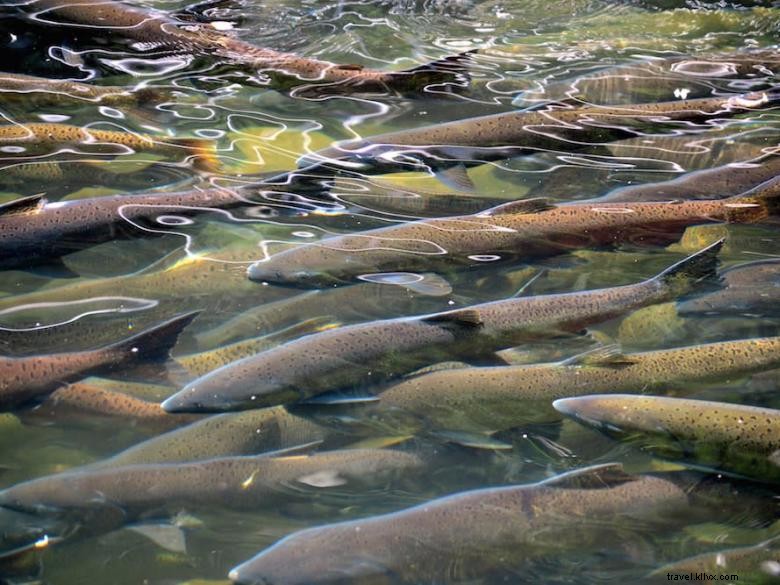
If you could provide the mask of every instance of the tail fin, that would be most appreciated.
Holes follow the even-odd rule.
[[[705,280],[712,282],[718,282],[718,254],[724,243],[725,239],[721,239],[673,265],[662,272],[653,279],[659,281],[669,288],[674,298],[693,290],[698,283]]]
[[[427,85],[441,83],[454,83],[459,86],[466,87],[470,81],[469,66],[472,61],[472,56],[477,50],[472,50],[450,56],[410,69],[390,74],[390,80],[389,84],[392,88],[413,91],[423,90]]]
[[[105,348],[106,351],[115,352],[124,357],[123,361],[135,361],[146,362],[150,361],[163,362],[168,361],[170,351],[176,343],[180,334],[193,320],[200,313],[196,311],[180,315],[161,324],[148,329],[129,338],[113,344]]]
[[[729,198],[725,203],[732,206],[729,211],[734,217],[729,217],[729,221],[741,222],[758,221],[780,213],[780,176],[776,176],[739,195]]]
[[[187,149],[193,156],[193,166],[197,170],[209,173],[215,173],[219,171],[221,164],[219,159],[216,154],[215,143],[211,140],[195,138],[175,138],[165,142]]]

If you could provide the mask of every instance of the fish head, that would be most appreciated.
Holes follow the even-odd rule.
[[[647,415],[636,401],[642,397],[631,395],[615,395],[590,395],[559,399],[553,402],[553,407],[559,412],[587,426],[615,434],[621,434],[628,428],[632,427],[632,420],[637,416]]]
[[[346,263],[347,254],[343,253],[339,258],[337,254],[330,255],[321,253],[319,249],[310,250],[303,248],[289,250],[271,257],[266,260],[256,262],[249,266],[247,273],[250,280],[257,282],[266,282],[284,286],[312,289],[321,289],[350,284]]]
[[[362,552],[359,545],[360,525],[349,522],[305,530],[289,536],[230,571],[229,578],[235,585],[336,585],[346,583],[365,585],[390,585],[401,582],[380,558],[383,553],[381,549],[371,553]]]

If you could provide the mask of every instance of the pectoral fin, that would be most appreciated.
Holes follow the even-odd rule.
[[[165,550],[176,553],[186,554],[187,550],[185,534],[182,529],[171,524],[140,524],[138,525],[128,526],[127,529],[143,536],[158,546]]]
[[[573,489],[599,489],[617,486],[637,479],[629,475],[623,470],[622,464],[618,463],[608,463],[606,464],[596,465],[568,472],[551,478],[543,482],[545,486],[550,486],[558,488]]]

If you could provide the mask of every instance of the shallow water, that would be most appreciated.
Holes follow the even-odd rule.
[[[609,83],[580,81],[577,105],[631,104],[763,90],[773,87],[780,64],[729,78],[718,77],[718,56],[774,47],[780,10],[768,5],[589,1],[284,1],[217,6],[217,18],[232,23],[241,40],[301,55],[386,70],[406,69],[446,55],[474,49],[469,88],[434,86],[419,95],[293,95],[270,88],[263,79],[211,62],[136,46],[103,29],[53,23],[9,3],[0,6],[0,35],[6,72],[123,86],[151,87],[172,92],[165,101],[129,107],[69,102],[41,105],[0,92],[0,124],[54,122],[167,137],[199,137],[215,145],[221,168],[214,174],[196,173],[186,153],[116,155],[90,144],[23,152],[0,149],[0,203],[43,192],[51,202],[157,189],[172,191],[213,185],[237,186],[295,168],[298,157],[342,140],[534,106],[546,86],[551,99],[564,99],[574,79],[618,65],[632,66],[611,75]],[[0,353],[20,355],[73,351],[107,344],[188,310],[202,311],[172,351],[178,357],[260,335],[282,332],[264,342],[269,347],[305,333],[363,321],[434,312],[523,294],[527,296],[630,284],[649,277],[721,237],[727,238],[720,256],[722,270],[780,257],[776,218],[757,224],[689,228],[682,240],[654,246],[628,242],[612,248],[584,249],[530,263],[494,255],[474,255],[467,266],[450,266],[437,275],[365,275],[359,285],[316,292],[247,280],[248,265],[288,247],[314,242],[331,235],[403,223],[417,218],[469,214],[524,197],[546,197],[562,202],[592,199],[619,187],[672,179],[686,172],[754,159],[777,148],[780,124],[776,107],[698,122],[673,122],[635,131],[636,137],[614,143],[541,148],[469,169],[475,192],[463,194],[425,172],[339,178],[332,192],[338,199],[292,198],[274,189],[262,189],[251,206],[184,217],[171,212],[141,226],[151,237],[106,242],[66,256],[65,264],[78,278],[8,269],[0,277]],[[170,552],[128,529],[77,538],[47,548],[19,567],[0,566],[0,582],[151,584],[224,582],[231,568],[297,529],[396,510],[466,489],[536,481],[587,464],[619,461],[632,473],[667,468],[632,442],[616,442],[568,420],[519,425],[477,449],[453,445],[449,437],[425,432],[408,439],[406,428],[383,425],[356,429],[347,415],[325,430],[325,446],[346,446],[374,436],[424,458],[426,470],[359,488],[298,488],[278,501],[239,513],[211,505],[186,510],[186,551]],[[619,583],[638,580],[661,565],[703,552],[759,542],[777,534],[775,502],[761,490],[774,490],[753,477],[736,496],[722,500],[717,517],[701,509],[681,528],[627,521],[618,525],[621,545],[580,551],[575,543],[467,582]],[[523,345],[510,353],[517,363],[553,362],[578,354],[598,343],[618,343],[627,352],[780,334],[780,314],[776,302],[780,276],[739,283],[754,304],[733,307],[725,314],[684,316],[669,302],[588,328],[591,334]],[[99,461],[161,432],[155,425],[46,407],[15,407],[0,416],[0,487]],[[668,394],[780,408],[777,372],[669,387]],[[651,63],[672,57],[693,61],[712,58],[705,74],[683,77],[658,71]],[[178,371],[166,382],[125,390],[157,402],[184,384]],[[54,178],[19,177],[19,164],[47,170],[55,163],[75,172]],[[113,378],[162,382],[147,372],[113,371]],[[143,6],[178,13],[186,2],[145,2]],[[747,509],[746,498],[765,499],[768,515]],[[0,518],[0,536],[14,534],[19,522]],[[457,566],[434,583],[460,582]]]

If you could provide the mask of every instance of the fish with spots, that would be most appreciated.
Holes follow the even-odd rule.
[[[594,395],[558,399],[552,404],[557,411],[584,424],[598,429],[612,436],[637,438],[648,449],[669,458],[678,459],[741,474],[764,481],[777,481],[780,477],[780,411],[767,408],[703,400],[623,394],[609,395]]]
[[[136,49],[164,49],[177,53],[188,53],[208,57],[237,68],[267,75],[275,85],[285,89],[301,85],[305,89],[333,92],[381,92],[389,90],[410,91],[421,91],[430,84],[455,83],[462,85],[467,81],[464,71],[468,54],[451,56],[425,65],[397,72],[373,70],[360,65],[334,63],[258,46],[221,31],[215,23],[199,23],[187,22],[161,11],[142,8],[116,1],[92,0],[35,0],[24,7],[28,12],[34,12],[38,19],[64,21],[80,25],[110,29],[111,33],[132,40]]]
[[[673,527],[683,522],[690,505],[688,496],[683,488],[666,479],[650,476],[627,476],[618,464],[607,464],[568,472],[537,483],[488,488],[454,494],[393,513],[302,530],[286,537],[229,572],[229,578],[237,585],[332,585],[348,582],[392,585],[426,583],[465,583],[504,571],[511,575],[532,559],[551,554],[619,546],[627,524],[640,522]]]
[[[129,338],[101,348],[86,351],[54,353],[45,355],[18,357],[0,357],[0,409],[8,410],[44,397],[64,384],[95,374],[114,372],[146,362],[166,362],[169,358],[169,352],[183,330],[195,317],[197,313],[189,313],[172,319]]]
[[[59,123],[22,123],[0,126],[0,150],[4,158],[48,155],[63,150],[82,150],[93,154],[100,153],[115,156],[124,154],[145,153],[160,155],[179,160],[186,157],[192,157],[194,169],[209,172],[217,171],[219,164],[212,143],[208,140],[197,138],[182,138],[158,137],[131,132],[82,127]]]
[[[697,284],[715,274],[720,241],[672,266],[655,277],[636,284],[571,293],[515,298],[485,303],[447,312],[362,323],[312,334],[224,366],[192,382],[162,404],[168,412],[224,411],[263,407],[302,400],[326,391],[370,383],[376,384],[434,363],[462,357],[474,363],[486,360],[495,361],[494,352],[531,339],[548,338],[582,331],[587,326],[613,318],[640,307],[673,299],[696,288]]]
[[[256,510],[262,508],[270,510],[291,502],[312,500],[321,495],[326,496],[336,488],[343,502],[368,489],[391,485],[394,479],[423,468],[423,461],[419,456],[399,451],[376,449],[348,449],[304,455],[227,457],[187,463],[133,465],[120,467],[71,471],[30,480],[0,491],[0,507],[57,518],[69,518],[77,524],[77,531],[93,532],[90,525],[96,521],[101,531],[143,519],[172,517],[181,510],[216,509]],[[105,526],[110,518],[116,521],[116,526]]]
[[[606,203],[595,202],[554,205],[545,199],[530,199],[507,203],[475,215],[419,220],[366,231],[327,238],[317,243],[293,247],[252,264],[248,270],[249,278],[256,281],[315,287],[349,282],[364,274],[391,271],[417,271],[429,269],[450,269],[454,263],[467,266],[480,263],[474,257],[489,256],[529,260],[551,256],[585,248],[623,243],[654,243],[675,241],[688,226],[713,221],[747,223],[760,221],[776,213],[780,199],[780,178],[773,178],[752,190],[724,200]]]
[[[418,430],[435,428],[476,432],[500,431],[530,423],[543,423],[559,420],[560,416],[551,405],[554,400],[587,394],[627,393],[640,389],[646,392],[674,387],[688,388],[692,385],[734,380],[750,374],[780,367],[780,336],[705,344],[622,355],[615,346],[604,347],[555,364],[446,369],[408,378],[381,391],[378,402],[360,406],[353,415],[373,420],[404,421]]]

